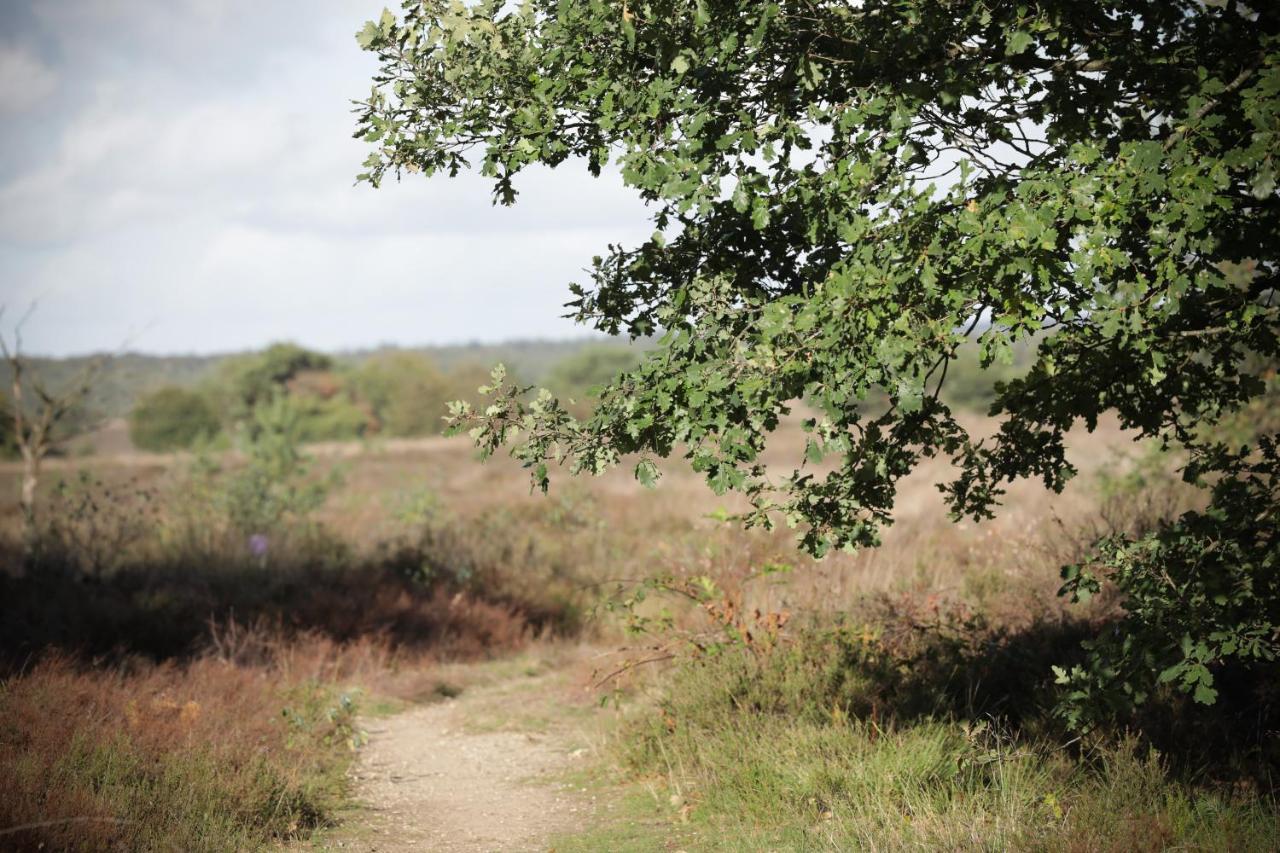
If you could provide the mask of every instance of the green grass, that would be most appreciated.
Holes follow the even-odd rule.
[[[555,838],[549,846],[557,853],[595,853],[606,850],[612,853],[651,853],[662,850],[703,849],[701,845],[706,840],[699,829],[683,822],[679,814],[661,804],[654,793],[637,786],[619,796],[614,796],[611,810],[598,812],[593,818],[591,828],[580,834]]]
[[[685,663],[662,677],[657,702],[636,701],[613,737],[614,756],[627,781],[618,811],[602,816],[588,834],[559,841],[555,849],[746,851],[773,850],[1162,850],[1171,848],[1216,851],[1273,850],[1280,836],[1280,810],[1267,790],[1242,779],[1227,780],[1187,770],[1156,751],[1147,739],[1117,729],[1073,741],[1025,696],[1019,722],[982,712],[982,689],[958,676],[943,684],[947,649],[931,648],[932,669],[913,658],[917,679],[903,670],[910,655],[881,643],[853,655],[828,633],[809,631],[798,634],[795,645],[761,659],[737,649]],[[995,693],[1014,698],[1031,687],[1007,678],[992,685]],[[973,664],[973,671],[994,679],[1000,668]]]
[[[1126,742],[1085,765],[1044,745],[1011,745],[999,751],[977,744],[955,723],[922,722],[888,730],[868,723],[819,724],[743,715],[714,730],[696,730],[664,738],[649,770],[666,773],[665,790],[683,790],[671,810],[673,821],[686,801],[693,807],[689,816],[698,850],[929,849],[1161,849],[1174,845],[1206,850],[1269,850],[1278,836],[1275,812],[1260,802],[1234,801],[1216,793],[1196,791],[1168,780],[1159,758]]]

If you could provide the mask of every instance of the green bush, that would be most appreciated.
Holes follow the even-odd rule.
[[[1074,724],[1090,724],[1114,711],[1126,712],[1143,703],[1162,685],[1167,685],[1208,706],[1218,699],[1217,681],[1225,671],[1237,677],[1248,671],[1274,672],[1280,653],[1280,505],[1280,453],[1273,438],[1260,437],[1256,453],[1230,462],[1236,475],[1216,480],[1207,508],[1187,512],[1140,536],[1117,534],[1100,540],[1090,562],[1064,568],[1064,590],[1079,602],[1100,592],[1105,581],[1113,584],[1124,598],[1125,615],[1119,625],[1086,644],[1090,656],[1086,664],[1056,669],[1059,683],[1068,688],[1062,710]]]
[[[291,403],[296,410],[298,419],[298,439],[303,442],[320,441],[337,441],[358,438],[366,435],[371,425],[371,415],[363,408],[344,396],[337,396],[327,399],[308,397],[290,397]]]
[[[132,410],[129,420],[130,438],[135,447],[150,451],[165,451],[187,449],[194,445],[198,440],[216,435],[220,429],[219,419],[207,400],[198,393],[178,387],[165,387],[143,397]]]
[[[441,433],[449,395],[448,380],[427,357],[411,353],[394,353],[374,358],[365,363],[353,376],[352,385],[358,396],[370,406],[383,434],[399,437]]]
[[[300,449],[302,421],[298,407],[287,397],[278,394],[272,401],[253,409],[253,419],[242,431],[239,449],[246,458],[242,465],[224,468],[209,458],[201,458],[194,474],[194,492],[204,496],[232,530],[244,535],[265,534],[287,524],[305,524],[311,514],[323,504],[333,479],[311,477],[309,458]],[[203,523],[211,526],[215,520],[206,518]]]
[[[261,352],[231,358],[221,365],[213,385],[218,395],[223,398],[230,420],[244,420],[255,407],[270,400],[284,389],[291,379],[306,371],[322,371],[331,369],[334,363],[329,356],[303,348],[291,343],[276,343]]]
[[[548,375],[544,384],[555,393],[570,396],[583,396],[592,389],[607,384],[623,372],[633,368],[640,362],[641,354],[634,349],[615,346],[604,346],[598,345],[586,348],[581,352],[565,359],[554,366]]]

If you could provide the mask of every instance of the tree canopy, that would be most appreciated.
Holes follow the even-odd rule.
[[[1134,566],[1173,547],[1184,570],[1133,615],[1150,635],[1142,654],[1117,647],[1064,678],[1081,696],[1112,682],[1140,700],[1154,672],[1211,701],[1209,664],[1224,657],[1275,655],[1280,602],[1276,547],[1278,466],[1273,434],[1229,443],[1203,429],[1260,396],[1278,358],[1276,284],[1280,229],[1280,9],[1225,0],[1057,0],[997,4],[979,0],[652,0],[529,0],[519,5],[415,0],[361,29],[357,41],[381,60],[372,94],[358,106],[358,133],[373,147],[361,177],[373,184],[409,172],[455,174],[475,161],[501,203],[511,204],[523,168],[578,164],[598,175],[609,165],[650,205],[654,234],[639,246],[610,246],[573,291],[573,317],[606,332],[659,339],[642,363],[615,378],[590,416],[576,419],[548,393],[530,402],[499,375],[485,408],[457,407],[456,419],[490,452],[508,441],[545,489],[551,460],[596,473],[635,453],[640,480],[656,478],[656,459],[679,451],[718,490],[742,490],[753,502],[747,525],[796,524],[809,551],[874,544],[891,517],[896,483],[926,457],[947,455],[959,472],[943,489],[955,516],[989,517],[1009,480],[1032,476],[1059,490],[1075,471],[1063,448],[1066,431],[1112,411],[1124,426],[1187,452],[1186,479],[1215,489],[1208,514],[1179,520],[1166,540],[1115,544],[1107,563]],[[994,438],[971,437],[942,399],[948,363],[974,337],[984,366],[1007,361],[1018,342],[1037,338],[1035,359],[1024,376],[999,384],[991,412],[1002,420]],[[759,458],[780,419],[802,398],[815,408],[806,455],[784,476],[766,470]],[[1230,558],[1187,544],[1216,538],[1239,545]],[[1080,568],[1068,576],[1068,592],[1086,595],[1096,579]]]
[[[160,451],[187,449],[201,439],[211,438],[220,432],[221,424],[217,414],[204,396],[194,391],[174,386],[165,386],[154,391],[141,398],[129,415],[130,439],[135,446],[143,450]]]
[[[227,408],[237,418],[247,418],[256,406],[270,401],[284,390],[289,382],[300,374],[309,371],[324,371],[333,368],[333,360],[325,354],[306,349],[290,342],[274,343],[261,352],[242,355],[228,360],[219,366],[220,381],[227,389]]]

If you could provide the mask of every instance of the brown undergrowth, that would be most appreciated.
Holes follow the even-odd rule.
[[[252,850],[332,824],[348,797],[346,770],[362,740],[356,716],[391,703],[429,701],[458,689],[440,676],[442,663],[508,654],[542,638],[574,634],[580,623],[569,588],[545,555],[516,529],[480,531],[448,520],[419,521],[373,547],[357,547],[314,522],[274,531],[264,547],[204,520],[176,511],[127,536],[110,560],[85,561],[84,532],[111,526],[111,517],[60,517],[28,557],[11,540],[0,582],[0,766],[0,848],[25,850]],[[102,503],[107,514],[121,515],[121,507]]]
[[[439,661],[471,659],[514,651],[545,632],[510,603],[490,602],[464,590],[414,588],[410,582],[390,577],[343,591],[331,578],[315,577],[311,595],[298,575],[293,613],[260,605],[250,620],[200,618],[194,601],[174,602],[175,589],[149,588],[153,607],[170,609],[148,627],[139,600],[105,582],[76,600],[63,599],[67,611],[43,623],[68,643],[30,650],[23,661],[8,658],[9,674],[0,690],[0,764],[7,783],[0,805],[0,847],[11,849],[225,850],[257,848],[274,839],[297,838],[332,822],[346,795],[345,770],[362,738],[355,715],[387,701],[428,701],[455,689],[437,676]],[[6,631],[39,630],[31,612],[23,622],[9,618],[20,597],[6,598]]]

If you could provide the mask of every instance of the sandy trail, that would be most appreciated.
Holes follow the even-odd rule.
[[[594,812],[594,798],[564,781],[565,774],[585,757],[581,704],[566,701],[571,688],[563,671],[533,676],[522,674],[463,692],[459,697],[412,709],[391,717],[366,721],[364,728],[370,737],[355,768],[356,795],[365,808],[320,847],[386,853],[402,851],[547,851],[553,836],[585,827]]]

